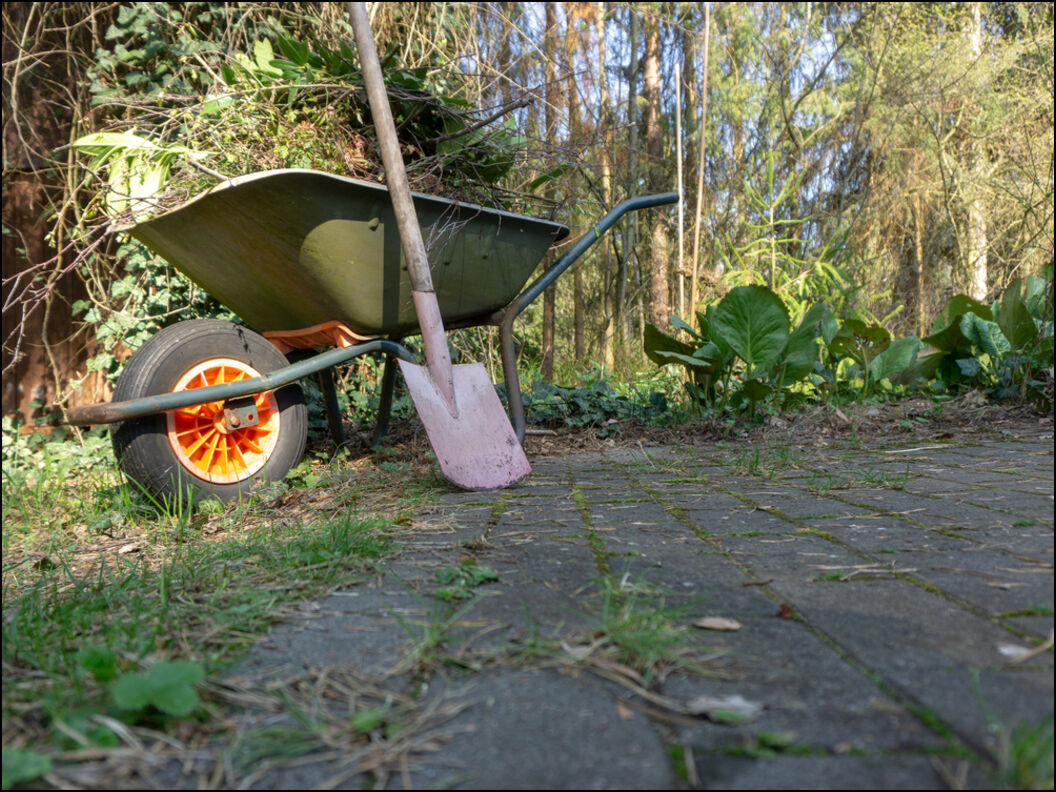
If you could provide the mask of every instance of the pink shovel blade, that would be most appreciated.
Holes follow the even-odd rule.
[[[528,474],[531,468],[484,366],[479,363],[453,366],[454,390],[457,400],[457,416],[453,416],[435,384],[428,368],[400,360],[399,364],[416,408],[445,477],[454,484],[468,490],[500,488],[510,485]]]

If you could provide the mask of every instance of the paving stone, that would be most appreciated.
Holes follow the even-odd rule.
[[[473,702],[460,717],[474,728],[454,737],[431,767],[423,762],[412,775],[415,787],[466,789],[648,789],[673,788],[674,777],[663,741],[646,716],[631,712],[632,717],[622,718],[618,710],[619,691],[588,675],[568,676],[545,670],[506,669],[483,672],[453,686],[446,694]],[[591,750],[598,745],[606,746],[604,751]]]
[[[889,756],[781,756],[766,760],[721,755],[696,758],[697,773],[704,789],[821,789],[844,790],[905,789],[930,789],[943,790],[948,788],[928,757],[913,755]],[[975,783],[966,788],[986,788],[976,774]]]

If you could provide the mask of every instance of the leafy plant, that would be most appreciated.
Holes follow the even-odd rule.
[[[659,674],[672,667],[679,667],[696,672],[700,671],[699,665],[689,656],[696,643],[696,636],[683,626],[694,603],[671,604],[655,593],[654,587],[645,581],[634,581],[626,574],[619,578],[607,575],[598,581],[600,605],[592,613],[595,628],[591,638],[591,647],[609,647],[619,656],[619,660],[642,674],[644,687],[648,687]]]
[[[1053,788],[1054,774],[1054,714],[1050,713],[1034,722],[1024,720],[1009,728],[998,729],[997,774],[1000,783],[1014,789],[1040,790]]]
[[[903,375],[904,380],[937,377],[949,387],[965,384],[986,387],[994,398],[1029,398],[1040,408],[1051,411],[1053,351],[1052,284],[1050,271],[1045,279],[1033,276],[1012,281],[1000,299],[990,308],[964,295],[953,296],[933,324],[931,333],[922,340],[926,347],[916,365],[907,368]]]
[[[650,390],[621,394],[607,380],[599,379],[583,387],[566,388],[537,380],[533,382],[532,390],[521,394],[527,421],[536,424],[561,425],[576,428],[590,426],[596,427],[598,437],[613,436],[619,432],[621,423],[632,420],[659,423],[671,417],[667,398],[662,391]]]
[[[821,304],[806,309],[796,329],[791,327],[787,307],[771,289],[755,285],[735,287],[713,307],[698,315],[698,330],[673,318],[673,324],[687,333],[691,343],[684,342],[647,324],[645,347],[646,355],[660,365],[674,363],[684,367],[691,378],[686,388],[698,404],[710,409],[721,392],[722,404],[739,410],[743,405],[752,413],[760,401],[768,400],[782,405],[791,394],[793,386],[807,377],[819,355],[818,329],[830,312]],[[740,372],[740,383],[732,384],[735,370]]]
[[[14,785],[33,781],[51,770],[52,764],[49,756],[23,748],[5,746],[2,755],[2,789],[11,789]]]
[[[474,559],[466,559],[457,567],[446,567],[439,570],[434,574],[434,580],[441,585],[435,590],[434,594],[439,600],[450,601],[457,599],[468,599],[472,597],[471,589],[489,582],[497,581],[499,577],[498,573],[491,568],[481,565]]]
[[[168,181],[172,164],[182,157],[196,161],[211,155],[207,152],[196,151],[184,145],[158,143],[138,135],[134,131],[93,133],[77,139],[70,144],[75,150],[92,155],[93,159],[87,167],[91,173],[107,172],[106,189],[103,195],[105,211],[114,218],[122,218],[127,214],[132,223],[143,218],[154,206],[153,200]]]
[[[121,234],[115,256],[121,268],[121,274],[111,279],[106,294],[90,293],[89,299],[76,300],[72,306],[73,313],[95,327],[95,335],[100,348],[88,361],[87,372],[102,371],[112,380],[119,376],[127,356],[121,348],[135,350],[160,329],[176,321],[201,317],[235,320],[235,315],[200,287],[137,241]]]
[[[190,715],[199,707],[199,699],[194,684],[202,680],[205,674],[201,665],[188,661],[159,661],[149,667],[145,673],[126,673],[117,678],[111,686],[111,693],[115,704],[124,711],[142,711],[150,707],[172,717],[182,718]]]
[[[887,330],[876,324],[867,324],[860,319],[848,318],[839,323],[835,333],[826,335],[826,346],[835,369],[842,358],[850,359],[856,367],[845,374],[848,379],[860,377],[862,381],[861,395],[866,398],[872,395],[877,383],[886,379],[895,379],[899,374],[912,366],[916,361],[921,342],[915,336],[894,340]]]

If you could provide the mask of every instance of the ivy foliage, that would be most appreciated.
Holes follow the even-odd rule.
[[[369,111],[351,35],[340,6],[307,7],[301,12],[252,5],[137,3],[118,8],[87,71],[98,128],[76,137],[71,146],[85,156],[83,178],[88,197],[77,232],[85,241],[131,225],[177,205],[223,178],[277,168],[308,168],[375,181],[383,178]],[[496,188],[523,155],[525,141],[506,123],[478,121],[463,91],[461,73],[401,63],[399,48],[382,53],[399,139],[413,189],[509,208],[512,199]],[[196,317],[237,318],[174,268],[139,243],[119,234],[112,253],[87,257],[79,267],[90,294],[73,306],[74,313],[92,327],[100,348],[87,367],[116,379],[127,353],[167,324]]]

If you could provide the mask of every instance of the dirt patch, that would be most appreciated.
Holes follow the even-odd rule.
[[[1014,435],[1052,426],[1052,415],[1040,415],[1030,404],[993,404],[980,392],[970,392],[957,399],[942,402],[921,398],[875,404],[815,405],[799,411],[748,419],[702,419],[675,426],[661,427],[630,421],[613,426],[580,428],[529,426],[523,445],[529,457],[551,457],[623,447],[696,444],[735,439],[748,442],[827,443],[845,439],[904,442],[919,440],[966,440],[981,433],[1006,433]],[[368,433],[355,433],[349,448],[353,459],[366,461],[369,457],[422,464],[432,453],[420,424],[414,421],[394,424],[380,451],[371,450]],[[323,453],[327,444],[321,443],[316,447]]]

